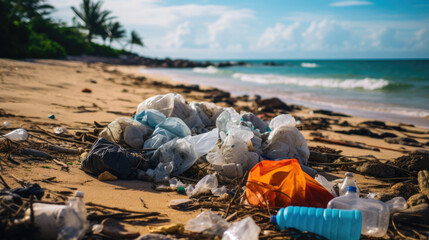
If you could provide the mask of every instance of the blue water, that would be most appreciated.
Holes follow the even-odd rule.
[[[142,71],[167,75],[174,80],[204,85],[213,86],[230,91],[234,94],[258,94],[265,97],[276,96],[289,103],[299,104],[310,107],[322,108],[359,116],[398,122],[410,123],[429,128],[429,60],[266,60],[262,61],[254,60],[246,60],[247,65],[224,68],[217,68],[213,67],[188,69],[160,69],[154,70],[146,69]],[[275,62],[277,66],[265,66],[265,62]]]

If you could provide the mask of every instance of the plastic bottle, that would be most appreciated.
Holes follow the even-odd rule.
[[[331,240],[351,239],[349,240],[359,239],[361,230],[362,220],[361,213],[357,210],[349,210],[329,209],[306,207],[289,206],[289,207],[280,209],[276,216],[271,216],[271,222],[278,225],[280,229],[291,228],[295,228],[299,230],[312,232],[323,236]]]
[[[355,209],[360,211],[362,215],[362,227],[361,234],[377,237],[383,237],[386,233],[388,228],[389,222],[389,211],[388,206],[384,203],[380,201],[372,199],[365,199],[359,198],[355,186],[349,186],[345,195],[332,199],[328,204],[328,208],[345,209]]]
[[[353,173],[349,172],[346,172],[345,175],[346,176],[339,190],[340,196],[344,195],[347,191],[347,187],[350,186],[354,186],[357,190],[358,196],[359,194],[359,190],[355,181],[353,177]]]
[[[390,214],[401,211],[407,209],[407,201],[402,197],[396,197],[386,202],[387,207],[388,206]]]

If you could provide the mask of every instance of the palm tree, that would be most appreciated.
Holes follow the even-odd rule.
[[[107,28],[107,36],[109,39],[109,47],[111,46],[112,42],[112,41],[124,38],[125,36],[126,31],[123,29],[122,25],[118,22],[111,22],[107,25],[106,30]]]
[[[140,36],[133,30],[131,33],[131,39],[129,41],[130,45],[131,43],[130,52],[132,52],[132,48],[133,44],[139,45],[143,47],[144,47],[144,45]]]
[[[105,10],[101,10],[102,1],[95,2],[95,3],[90,0],[83,0],[79,7],[81,9],[76,9],[75,7],[71,7],[74,12],[83,24],[77,23],[78,27],[81,28],[86,29],[88,32],[87,38],[88,42],[91,42],[94,35],[101,35],[105,34],[106,30],[105,31],[106,22],[114,18],[114,17],[109,16],[111,13],[111,11]]]
[[[44,3],[47,0],[10,0],[10,2],[12,6],[12,14],[18,13],[17,14],[20,19],[21,19],[25,17],[29,19],[32,19],[37,16],[41,16],[42,17],[51,13],[54,9],[52,5]]]

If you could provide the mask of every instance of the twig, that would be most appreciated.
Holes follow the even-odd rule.
[[[99,207],[107,209],[119,211],[131,213],[144,214],[148,213],[147,212],[135,211],[119,208],[106,206],[101,204],[91,203],[93,202],[89,202],[85,204],[88,206]]]
[[[350,165],[361,164],[369,161],[370,160],[365,160],[363,161],[352,162],[336,163],[324,163],[308,161],[309,164],[318,165],[332,166],[345,165]]]
[[[68,168],[68,165],[58,160],[54,159],[52,159],[56,164],[61,166],[65,168]]]
[[[2,176],[0,174],[0,178],[2,182],[2,184],[3,184],[5,188],[10,189],[10,187],[6,182]]]
[[[147,212],[149,213],[133,215],[128,213],[118,213],[112,214],[94,215],[91,216],[91,215],[86,218],[89,220],[102,220],[107,218],[122,219],[120,220],[129,219],[142,218],[146,217],[157,216],[161,214],[157,212]]]
[[[144,208],[148,209],[148,208],[144,202],[144,201],[140,196],[140,200],[143,205]]]

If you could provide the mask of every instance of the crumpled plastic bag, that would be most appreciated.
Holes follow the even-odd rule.
[[[272,119],[269,124],[269,127],[272,131],[281,126],[295,127],[296,123],[295,118],[292,116],[288,114],[281,114]]]
[[[189,103],[190,107],[196,110],[201,120],[204,124],[206,126],[212,126],[216,124],[216,120],[218,117],[224,110],[223,108],[211,102],[193,102]]]
[[[246,194],[248,202],[253,205],[265,208],[267,204],[272,208],[292,206],[299,206],[325,208],[330,200],[335,197],[316,181],[302,170],[299,163],[296,159],[286,159],[288,160],[274,161],[265,160],[259,163],[250,171],[246,187]]]
[[[200,214],[195,218],[188,221],[185,226],[185,229],[192,232],[197,232],[201,233],[203,232],[207,234],[212,235],[222,236],[225,230],[229,228],[231,224],[229,223],[219,215],[214,213],[211,211],[204,211],[204,212]]]
[[[240,122],[241,117],[240,116],[235,110],[234,108],[228,107],[230,108],[225,108],[223,112],[220,114],[216,120],[216,126],[219,130],[221,132],[225,132],[225,133],[234,126],[238,126]]]
[[[297,159],[301,164],[306,165],[310,154],[307,143],[304,137],[297,128],[286,125],[282,125],[279,127],[275,128],[275,130],[271,132],[268,138],[266,146],[263,151],[265,155],[272,159],[289,159],[293,158]]]
[[[166,117],[170,117],[173,111],[175,98],[173,93],[169,93],[169,94],[153,96],[145,100],[139,104],[137,108],[136,115],[139,115],[143,110],[150,109],[154,109],[160,112],[166,116]]]
[[[192,144],[186,140],[182,138],[180,139],[176,138],[161,146],[161,147],[157,149],[150,160],[151,166],[157,165],[161,163],[167,163],[172,162],[173,168],[170,173],[177,175],[181,174],[187,170],[194,164],[197,159],[197,154]]]
[[[99,137],[103,138],[110,141],[120,144],[125,143],[130,146],[137,149],[141,149],[144,143],[144,139],[151,135],[153,131],[153,129],[135,120],[130,119],[128,118],[122,117],[112,121],[101,133],[100,131]]]
[[[159,128],[167,130],[172,133],[178,137],[182,138],[192,134],[188,126],[180,118],[174,117],[169,117],[162,122],[157,125],[156,128]]]
[[[100,137],[93,145],[90,151],[81,163],[81,167],[84,171],[97,176],[106,171],[111,173],[121,179],[128,179],[136,177],[136,169],[138,168],[144,170],[148,169],[148,162],[140,152],[134,150],[122,148],[121,146]]]
[[[188,136],[184,138],[193,145],[196,153],[197,153],[197,158],[199,158],[204,155],[208,153],[215,145],[218,140],[219,132],[217,128],[214,128],[214,129],[206,133],[201,134],[193,136]]]
[[[233,223],[223,234],[222,240],[257,240],[259,239],[260,227],[256,224],[252,218],[253,217],[247,217],[238,222]]]
[[[216,175],[216,173],[211,174],[207,175],[200,180],[195,186],[195,187],[191,192],[187,192],[187,195],[193,197],[193,196],[197,196],[202,194],[211,192],[211,190],[217,188],[218,186],[218,181]]]

